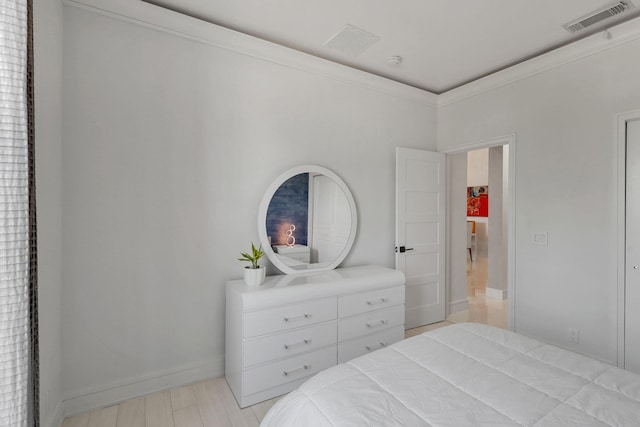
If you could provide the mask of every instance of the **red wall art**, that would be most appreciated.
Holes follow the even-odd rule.
[[[476,187],[467,187],[467,216],[488,217],[488,186],[478,186]]]

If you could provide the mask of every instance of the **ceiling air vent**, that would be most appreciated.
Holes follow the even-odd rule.
[[[350,56],[355,57],[357,56],[374,44],[379,40],[379,36],[376,35],[347,24],[335,35],[324,44],[324,46],[335,49]]]
[[[570,32],[575,33],[606,19],[624,12],[635,6],[629,1],[619,1],[621,2],[616,2],[604,8],[599,9],[587,15],[562,26]]]

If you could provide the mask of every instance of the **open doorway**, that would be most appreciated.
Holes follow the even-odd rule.
[[[513,178],[514,174],[513,165],[515,142],[514,135],[494,140],[478,143],[461,150],[447,153],[448,215],[447,237],[449,244],[448,259],[447,320],[455,323],[468,321],[489,324],[500,327],[512,329],[515,316],[511,300],[514,296],[513,281],[513,255],[511,246],[513,217],[512,209],[514,186]],[[484,205],[472,204],[468,207],[469,197],[474,198],[483,197]],[[474,231],[472,240],[468,238],[467,229],[468,224],[473,224]]]
[[[508,199],[508,145],[474,150],[467,152],[465,193],[466,199],[466,286],[466,308],[460,307],[459,311],[451,310],[447,320],[454,322],[470,321],[487,324],[507,329],[508,307],[507,298],[506,239],[507,233],[506,226]],[[451,191],[463,191],[459,187]]]

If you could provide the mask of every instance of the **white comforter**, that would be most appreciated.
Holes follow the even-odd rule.
[[[565,350],[504,330],[478,324],[467,323],[449,326],[399,342],[389,347],[321,372],[275,404],[262,421],[261,427],[310,426],[521,426],[640,426],[640,376]]]

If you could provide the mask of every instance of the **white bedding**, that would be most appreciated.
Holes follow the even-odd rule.
[[[640,426],[640,376],[565,350],[504,330],[478,324],[467,323],[448,326],[397,343],[391,346],[321,372],[275,404],[264,418],[261,427],[342,426],[577,426]]]

